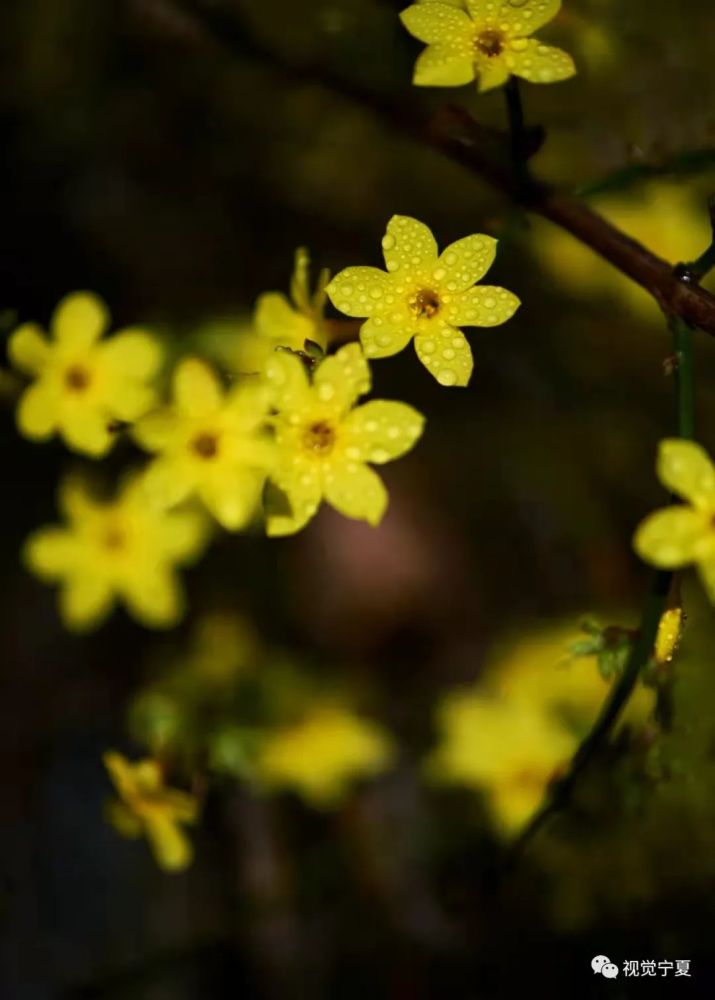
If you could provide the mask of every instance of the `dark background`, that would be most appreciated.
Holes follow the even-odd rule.
[[[469,389],[447,391],[426,375],[411,351],[375,366],[376,395],[408,400],[429,416],[426,436],[409,458],[386,469],[392,508],[376,532],[325,511],[296,539],[271,543],[257,536],[225,537],[187,577],[192,615],[176,636],[180,645],[199,612],[220,604],[252,617],[266,641],[363,679],[403,750],[401,766],[351,799],[337,814],[316,814],[288,797],[258,802],[241,788],[222,788],[210,797],[192,870],[172,878],[157,870],[144,846],[121,841],[102,819],[108,787],[100,755],[110,745],[134,751],[125,734],[125,707],[162,640],[117,613],[99,633],[80,640],[61,630],[53,593],[20,569],[18,551],[29,530],[54,518],[54,491],[61,471],[83,465],[56,444],[33,446],[14,431],[12,381],[3,378],[3,492],[0,740],[2,751],[0,922],[3,999],[205,1000],[233,996],[500,997],[539,991],[582,996],[713,992],[712,616],[692,583],[676,726],[663,745],[677,763],[670,781],[638,786],[635,809],[600,770],[575,813],[563,818],[511,874],[470,793],[424,790],[415,763],[432,742],[431,713],[440,692],[475,675],[493,641],[541,622],[608,608],[635,618],[647,576],[629,546],[634,526],[665,497],[652,472],[656,443],[672,429],[672,382],[662,369],[670,341],[656,307],[634,299],[595,259],[573,279],[569,249],[557,248],[557,271],[549,265],[552,230],[529,222],[468,173],[396,133],[373,113],[290,68],[308,65],[392,96],[408,91],[418,45],[398,24],[399,4],[376,0],[224,0],[6,0],[0,11],[0,306],[3,338],[23,319],[47,321],[56,302],[71,289],[90,288],[108,299],[117,324],[144,322],[180,346],[215,316],[247,314],[262,290],[287,287],[295,247],[309,245],[317,267],[379,262],[379,240],[393,212],[426,220],[442,245],[473,231],[501,237],[499,258],[488,280],[512,288],[525,304],[508,326],[470,334],[476,365]],[[557,86],[524,88],[527,118],[547,124],[550,138],[535,164],[542,174],[576,187],[636,164],[616,185],[648,224],[652,248],[672,258],[699,255],[709,231],[703,201],[715,184],[715,83],[711,63],[715,14],[708,2],[570,0],[559,19],[539,34],[574,53],[580,76]],[[694,977],[659,983],[595,980],[589,960],[599,952],[615,960],[691,958]],[[703,334],[697,341],[700,439],[713,448],[715,348]],[[502,96],[467,89],[412,92],[426,104],[459,103],[490,125],[502,122]],[[667,175],[691,206],[682,218],[658,214],[660,193],[637,176],[646,164]],[[104,467],[108,478],[135,454],[125,443]]]

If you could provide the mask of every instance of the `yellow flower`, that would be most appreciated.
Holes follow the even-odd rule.
[[[400,19],[410,33],[428,46],[419,57],[415,66],[413,81],[417,86],[461,86],[478,78],[480,93],[505,84],[512,73],[533,83],[552,83],[572,77],[576,71],[572,58],[560,49],[545,45],[530,35],[555,17],[560,8],[562,0],[466,0],[466,11],[453,4],[434,1],[412,5],[400,14]]]
[[[306,342],[317,344],[323,351],[327,346],[327,334],[323,320],[323,315],[326,296],[325,291],[329,276],[325,271],[321,272],[315,291],[311,293],[309,275],[310,258],[306,249],[300,247],[295,253],[295,265],[290,287],[290,298],[277,291],[266,292],[257,299],[253,315],[252,326],[237,335],[236,348],[237,371],[248,373],[261,372],[270,356],[279,346],[301,352],[305,350]]]
[[[675,654],[679,645],[682,634],[684,622],[684,616],[682,607],[674,607],[666,610],[661,617],[658,629],[655,646],[655,658],[658,664],[664,664],[670,662]]]
[[[405,403],[375,399],[354,409],[355,400],[370,389],[370,370],[358,344],[348,344],[318,365],[311,385],[302,361],[294,355],[279,353],[272,358],[266,370],[267,383],[275,389],[275,404],[278,411],[275,421],[277,459],[269,476],[287,500],[282,509],[274,503],[268,512],[267,531],[272,536],[291,534],[303,527],[317,511],[322,498],[345,516],[365,520],[374,526],[380,522],[387,505],[387,493],[381,479],[366,463],[382,464],[406,453],[421,435],[424,423],[422,415]]]
[[[610,690],[597,668],[595,656],[568,657],[568,648],[579,633],[578,624],[567,622],[539,629],[511,643],[487,661],[481,681],[471,687],[446,694],[437,713],[441,741],[426,763],[428,775],[437,782],[463,785],[484,793],[494,822],[503,833],[509,835],[526,823],[541,803],[550,781],[566,769],[578,746],[597,717]],[[631,698],[624,714],[627,725],[643,725],[651,714],[655,704],[655,691],[640,684]]]
[[[393,757],[392,744],[385,732],[375,723],[360,718],[340,705],[325,704],[316,706],[300,723],[274,731],[261,745],[256,762],[256,775],[259,782],[269,789],[279,788],[292,790],[316,807],[329,807],[338,803],[355,780],[377,774],[386,769]]]
[[[21,434],[33,439],[47,439],[58,431],[72,449],[94,456],[105,455],[115,440],[110,425],[115,421],[134,421],[153,405],[155,394],[150,382],[160,367],[162,354],[158,343],[144,331],[127,329],[104,341],[99,339],[110,322],[105,304],[97,297],[88,293],[74,293],[60,303],[52,319],[53,342],[47,340],[38,326],[27,323],[16,330],[9,341],[9,355],[14,365],[35,379],[22,396],[16,414]]]
[[[427,763],[428,773],[434,781],[464,785],[485,792],[493,818],[504,833],[511,833],[524,824],[539,806],[549,781],[569,760],[577,742],[566,728],[523,702],[490,697],[476,690],[450,692],[444,699],[438,713],[438,727],[443,739]]]
[[[98,626],[109,614],[116,600],[121,600],[139,621],[150,627],[168,627],[177,622],[183,613],[183,595],[174,567],[198,557],[206,538],[205,519],[193,511],[164,511],[147,503],[145,491],[140,479],[135,479],[124,486],[114,501],[102,502],[92,498],[80,483],[67,481],[60,493],[61,506],[68,521],[67,527],[50,526],[39,529],[27,540],[24,555],[28,567],[43,580],[61,583],[60,610],[63,621],[69,629],[79,631]]]
[[[443,386],[465,386],[469,380],[473,365],[471,349],[459,326],[493,327],[502,324],[513,315],[520,303],[518,298],[506,289],[482,285],[473,287],[488,271],[495,258],[497,240],[485,235],[468,236],[450,245],[439,256],[436,240],[426,225],[410,217],[392,216],[382,241],[387,273],[373,267],[350,267],[337,274],[326,289],[336,308],[350,316],[368,319],[361,327],[360,337],[367,358],[389,357],[402,350],[414,336],[418,358]]]
[[[163,506],[172,506],[196,494],[224,529],[233,530],[245,527],[256,510],[272,454],[272,447],[264,432],[269,399],[266,387],[254,382],[241,383],[225,393],[213,371],[199,359],[186,359],[179,364],[173,378],[173,405],[148,414],[133,428],[133,435],[142,447],[160,456],[149,465],[144,481],[148,495]]]
[[[146,834],[159,867],[168,871],[178,871],[189,867],[193,856],[192,845],[180,825],[195,823],[198,813],[198,802],[194,796],[165,786],[161,767],[155,759],[147,758],[132,764],[117,752],[108,752],[102,758],[120,797],[110,802],[108,812],[109,821],[123,836],[133,838]]]
[[[634,547],[639,556],[652,565],[665,569],[679,569],[692,564],[696,566],[711,602],[715,604],[715,468],[705,450],[696,443],[677,439],[667,439],[660,442],[657,465],[657,475],[664,486],[687,502],[662,509],[651,514],[641,524],[634,535]]]

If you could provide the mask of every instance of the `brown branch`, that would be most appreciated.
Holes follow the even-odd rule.
[[[326,67],[297,63],[258,40],[246,27],[235,10],[216,1],[195,0],[180,5],[182,18],[194,17],[198,31],[190,35],[177,33],[174,39],[185,44],[198,41],[219,46],[234,56],[257,60],[270,66],[273,71],[291,80],[319,86],[372,111],[384,122],[404,134],[443,153],[526,209],[549,220],[568,232],[650,293],[667,314],[678,316],[690,325],[715,336],[715,297],[700,287],[680,280],[670,264],[614,226],[578,198],[539,180],[526,184],[514,175],[510,159],[509,137],[503,133],[483,127],[461,108],[446,106],[434,115],[426,106],[426,102],[409,94],[397,97],[380,93],[360,83],[345,78]],[[151,11],[173,5],[170,0],[152,0],[152,4],[133,7],[135,18],[139,8],[149,18]],[[166,37],[168,20],[161,24],[162,36]]]

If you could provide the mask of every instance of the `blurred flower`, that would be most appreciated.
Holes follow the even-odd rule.
[[[413,408],[401,402],[373,400],[354,409],[355,400],[370,389],[370,370],[358,344],[348,344],[318,365],[311,385],[302,361],[294,355],[282,353],[275,354],[266,370],[267,383],[275,390],[274,402],[278,411],[275,422],[278,457],[270,477],[287,500],[288,508],[274,497],[268,504],[267,527],[269,536],[296,533],[315,514],[323,498],[342,514],[377,525],[384,514],[388,499],[383,482],[366,463],[382,464],[401,456],[413,446],[422,433],[424,418]]]
[[[151,382],[161,364],[162,352],[157,341],[141,330],[127,329],[100,343],[100,337],[110,322],[105,304],[97,297],[88,293],[74,293],[61,302],[52,319],[53,341],[47,340],[38,326],[27,323],[16,330],[9,341],[9,355],[16,367],[33,377],[33,383],[23,394],[18,405],[17,419],[20,432],[31,439],[47,439],[58,431],[70,448],[96,457],[105,454],[113,444],[112,421],[133,421],[146,412],[154,402],[155,394]]]
[[[410,217],[392,216],[382,241],[387,273],[373,267],[350,267],[340,272],[328,285],[327,292],[334,305],[346,315],[368,319],[361,327],[360,338],[368,358],[381,358],[399,353],[414,336],[418,358],[443,386],[467,385],[472,371],[473,363],[471,349],[459,326],[494,326],[502,324],[513,315],[520,303],[515,295],[500,287],[474,286],[487,272],[495,258],[497,240],[485,235],[468,236],[448,246],[440,256],[434,236],[426,225]]]
[[[200,554],[207,536],[205,518],[195,511],[165,511],[148,505],[141,480],[136,478],[126,484],[114,501],[101,502],[91,497],[81,484],[71,480],[66,482],[60,492],[60,503],[68,521],[67,527],[44,527],[32,534],[26,543],[24,557],[29,568],[45,581],[61,583],[60,610],[63,621],[70,630],[85,630],[97,626],[107,617],[116,600],[121,600],[135,618],[149,627],[167,627],[177,623],[183,612],[182,592],[174,567],[193,560]]]
[[[194,823],[198,815],[198,801],[194,796],[165,786],[160,763],[148,757],[133,764],[117,752],[108,752],[103,757],[105,765],[120,797],[111,801],[108,807],[108,819],[119,833],[131,839],[146,834],[159,867],[168,871],[177,871],[189,867],[193,856],[192,845],[180,825]]]
[[[692,259],[709,244],[711,237],[708,213],[687,185],[658,181],[647,184],[636,192],[602,195],[593,200],[594,207],[613,224],[672,264]],[[549,223],[535,221],[533,232],[534,244],[540,262],[558,282],[578,295],[590,294],[594,296],[616,295],[641,316],[647,318],[662,315],[651,295],[569,234]]]
[[[328,808],[337,804],[357,779],[374,775],[386,769],[393,758],[392,744],[384,730],[374,722],[362,719],[340,705],[326,703],[314,706],[301,722],[272,731],[267,735],[259,750],[255,765],[256,779],[267,788],[293,790],[313,806]]]
[[[171,506],[196,495],[221,525],[229,531],[245,527],[255,512],[272,456],[272,446],[264,432],[269,399],[266,388],[258,383],[241,383],[225,394],[213,371],[202,361],[191,358],[179,363],[173,378],[173,405],[150,413],[135,425],[133,435],[142,447],[159,455],[146,470],[144,482],[148,495],[164,506]]]
[[[533,83],[552,83],[572,77],[576,71],[572,58],[560,49],[542,44],[539,40],[528,36],[554,18],[561,6],[561,0],[503,0],[491,3],[484,0],[465,0],[466,12],[460,5],[434,1],[414,4],[400,14],[400,19],[410,33],[428,46],[416,61],[413,82],[419,86],[460,86],[477,79],[480,93],[505,84],[512,73]]]
[[[541,802],[550,781],[568,767],[571,757],[595,720],[609,690],[593,659],[568,657],[568,648],[578,631],[577,624],[567,623],[526,635],[487,663],[483,679],[471,687],[446,694],[436,714],[441,741],[427,761],[427,774],[436,782],[466,785],[485,794],[495,825],[505,834],[511,834],[528,821]],[[630,725],[644,725],[656,702],[653,692],[640,684],[626,708],[625,719]]]
[[[663,485],[688,503],[672,505],[651,514],[639,526],[634,537],[634,547],[640,557],[656,567],[666,569],[679,569],[695,563],[711,603],[715,603],[715,468],[705,450],[696,443],[679,439],[667,439],[660,442],[657,465],[657,475]]]

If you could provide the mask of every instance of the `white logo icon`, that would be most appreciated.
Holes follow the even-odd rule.
[[[618,967],[611,962],[609,958],[603,955],[598,955],[592,959],[591,966],[595,974],[601,974],[606,978],[613,979],[618,976]]]

